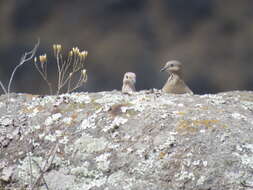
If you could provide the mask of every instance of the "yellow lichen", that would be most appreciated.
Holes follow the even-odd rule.
[[[180,111],[182,112],[177,112],[178,115],[182,115],[182,116],[186,114],[186,112]]]
[[[183,120],[179,121],[179,123],[176,128],[176,129],[178,132],[193,133],[197,132],[201,129],[209,129],[215,127],[219,124],[219,121],[217,120],[210,120],[206,119],[208,120]]]
[[[71,116],[71,117],[74,121],[78,116],[77,113],[73,113]]]
[[[204,110],[208,110],[210,108],[207,106],[202,106],[201,109]]]

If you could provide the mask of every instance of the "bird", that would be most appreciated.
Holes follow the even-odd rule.
[[[136,79],[136,74],[132,72],[126,72],[124,75],[123,79],[122,92],[122,93],[127,94],[131,94],[136,91],[135,87]]]
[[[177,94],[183,94],[187,93],[189,94],[193,94],[193,91],[187,86],[182,78],[182,63],[176,60],[171,60],[166,63],[164,67],[160,70],[161,72],[166,71],[169,73],[169,77],[162,89],[163,92]]]

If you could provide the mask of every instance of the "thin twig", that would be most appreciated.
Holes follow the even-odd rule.
[[[244,187],[251,188],[253,189],[253,186],[251,185],[249,185],[245,182],[247,181],[243,181],[239,183]]]
[[[49,156],[45,162],[45,163],[41,171],[39,176],[38,176],[31,189],[32,190],[34,190],[36,187],[38,183],[39,185],[40,180],[42,179],[44,174],[51,166],[56,154],[58,147],[58,141],[53,148],[51,150],[49,154]]]
[[[7,91],[8,95],[9,95],[10,91],[11,84],[13,80],[14,75],[17,69],[21,66],[26,62],[32,59],[34,56],[37,50],[40,43],[40,42],[39,38],[36,44],[33,49],[29,52],[25,52],[25,53],[21,58],[20,62],[14,69],[10,78],[8,85]],[[9,96],[8,97],[9,100]]]
[[[33,160],[33,161],[39,170],[41,175],[41,176],[40,180],[42,178],[43,181],[45,185],[47,190],[49,190],[49,188],[44,177],[45,170],[44,172],[41,167],[39,165],[37,161]]]
[[[33,174],[31,160],[30,153],[28,149],[28,148],[27,146],[27,150],[29,165],[30,179],[30,184],[29,184],[31,189],[33,182],[32,178]]]
[[[83,75],[81,72],[80,77],[78,81],[73,88],[67,90],[69,91],[66,93],[68,93],[72,92],[78,88],[80,88],[84,82],[85,83],[87,80],[87,75],[85,79]]]
[[[80,67],[78,68],[73,68],[72,73],[72,75],[69,75],[66,79],[61,85],[60,88],[63,88],[68,82],[69,81],[71,80],[74,75],[75,74],[82,70],[83,68],[84,67]],[[77,85],[75,85],[71,90],[67,90],[69,91],[66,93],[68,93],[80,87],[82,84],[81,85],[77,87]],[[80,80],[81,77],[80,77],[78,82],[75,84],[79,84]],[[86,82],[85,79],[82,83]]]
[[[30,152],[32,151],[29,150],[29,146],[26,146],[26,150],[28,157],[29,166],[30,180],[29,189],[33,188],[32,187],[33,181],[32,176],[33,178],[33,172],[32,168],[31,157]],[[27,144],[27,145],[32,144],[31,141],[32,143],[32,139],[33,138],[29,139],[26,140]],[[30,126],[28,122],[30,121],[26,121],[26,126]]]
[[[50,95],[52,95],[53,94],[52,85],[49,81],[47,77],[47,63],[43,63],[45,64],[43,68],[39,68],[39,67],[35,61],[34,64],[36,68],[42,77],[44,81],[45,80],[48,86],[50,91]]]
[[[56,59],[57,59],[57,63],[58,75],[58,83],[57,96],[60,92],[61,87],[60,89],[61,83],[61,69],[60,65],[59,52],[57,52]]]
[[[6,89],[0,80],[0,84],[2,88],[2,90],[3,90],[5,94],[7,94],[7,90]]]

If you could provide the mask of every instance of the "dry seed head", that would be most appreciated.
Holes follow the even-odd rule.
[[[86,69],[83,69],[82,72],[84,82],[85,81],[87,81],[87,73]]]
[[[74,47],[72,48],[73,54],[76,54],[76,48]]]
[[[53,44],[53,50],[56,51],[57,47],[57,45],[55,44]]]
[[[57,53],[57,45],[55,44],[53,44],[53,47],[54,55],[58,54]]]
[[[73,52],[72,49],[69,53],[69,57],[72,57],[73,56]]]
[[[46,62],[47,62],[47,55],[45,54],[40,56],[39,55],[39,59],[42,64]]]
[[[58,54],[62,49],[62,46],[59,44],[57,44],[57,50]]]
[[[87,52],[85,51],[80,52],[80,56],[79,54],[81,60],[84,60],[87,55]]]
[[[74,55],[78,55],[78,57],[80,52],[78,47],[73,47],[72,50]]]
[[[82,72],[83,76],[86,76],[87,72],[86,69],[83,69]]]
[[[88,52],[86,51],[82,51],[82,54],[85,58],[88,54]]]
[[[81,52],[80,51],[79,56],[80,60],[82,61],[84,58]]]
[[[55,55],[61,52],[62,48],[63,47],[59,44],[53,44],[53,50]]]

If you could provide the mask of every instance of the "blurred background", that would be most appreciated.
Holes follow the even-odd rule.
[[[87,91],[92,92],[116,89],[120,90],[124,73],[128,71],[137,73],[137,90],[156,88],[160,89],[167,80],[168,74],[158,72],[162,66],[169,60],[175,59],[181,61],[184,65],[184,77],[186,82],[195,93],[201,94],[232,90],[253,90],[253,0],[247,0],[151,0],[70,0],[1,0],[0,6],[0,79],[6,86],[11,73],[25,51],[31,50],[39,37],[41,42],[37,55],[48,53],[49,64],[55,64],[54,58],[49,56],[52,52],[52,44],[57,43],[62,44],[64,50],[69,51],[73,46],[77,46],[81,49],[89,52],[86,62],[88,73],[88,82],[78,91]],[[32,60],[20,68],[15,75],[12,87],[12,92],[23,92],[37,94],[48,94],[48,87],[35,69]],[[54,69],[49,67],[50,80],[56,80],[56,73]]]

